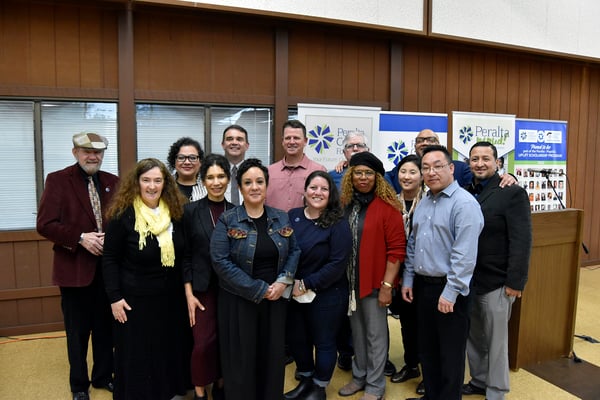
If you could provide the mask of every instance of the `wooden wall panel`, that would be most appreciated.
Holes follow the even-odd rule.
[[[268,26],[246,25],[241,21],[234,24],[206,16],[200,13],[190,16],[183,16],[179,14],[159,14],[144,11],[136,14],[134,20],[135,86],[139,94],[138,98],[165,101],[165,93],[190,93],[197,92],[222,96],[241,94],[248,96],[263,96],[272,99],[274,95],[274,31]]]
[[[20,93],[24,87],[33,88],[28,93],[36,94],[35,88],[39,88],[38,94],[48,93],[48,90],[69,88],[74,89],[90,88],[97,89],[117,88],[117,43],[116,39],[117,27],[116,20],[117,12],[109,8],[97,8],[86,5],[40,3],[31,3],[23,1],[4,1],[0,6],[2,10],[0,17],[4,28],[0,30],[0,47],[3,53],[0,59],[0,85],[7,86],[14,93]],[[60,97],[60,92],[56,90],[56,96]],[[76,95],[77,91],[69,92]],[[80,97],[85,97],[82,91]]]
[[[15,265],[14,256],[14,246],[12,242],[8,242],[4,243],[0,243],[0,260],[2,260],[0,263],[0,289],[12,289],[16,287]]]
[[[289,37],[289,86],[290,106],[294,106],[296,102],[318,101],[324,103],[370,105],[380,105],[385,108],[389,103],[390,89],[390,53],[389,42],[349,35],[340,32],[318,29],[300,30],[296,27],[291,27]]]

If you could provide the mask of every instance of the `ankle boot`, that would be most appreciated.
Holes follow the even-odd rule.
[[[286,392],[283,396],[285,400],[299,400],[303,398],[305,393],[310,390],[313,384],[311,377],[301,377],[300,383],[295,388],[290,391]]]
[[[304,397],[302,397],[302,400],[326,400],[326,388],[318,385],[313,382],[311,387],[309,391],[305,393]]]

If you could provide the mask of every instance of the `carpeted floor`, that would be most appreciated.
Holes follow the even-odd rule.
[[[43,335],[34,335],[15,338],[0,338],[0,400],[27,399],[65,400],[71,398],[68,383],[68,373],[64,332],[53,332]],[[575,365],[568,359],[558,360],[540,368],[511,372],[511,391],[506,400],[569,400],[573,399],[594,400],[600,399],[600,343],[595,344],[576,337],[574,341],[574,352],[585,362]],[[589,336],[600,341],[600,269],[589,268],[581,270],[576,329],[576,335]],[[386,395],[387,400],[398,400],[416,396],[414,391],[419,380],[415,379],[401,384],[388,383]],[[399,369],[402,365],[402,348],[398,321],[389,317],[391,342],[390,357]],[[361,394],[343,398],[337,395],[337,390],[351,379],[351,373],[336,369],[333,379],[327,390],[328,400],[341,399],[356,400]],[[90,395],[92,400],[108,400],[113,397],[108,392],[91,388]],[[293,379],[294,365],[290,364],[286,370],[286,390],[293,388],[297,382]],[[484,396],[469,396],[473,400],[481,400]],[[192,399],[191,393],[186,397]]]

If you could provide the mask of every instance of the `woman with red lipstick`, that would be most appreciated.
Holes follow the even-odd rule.
[[[352,366],[353,379],[339,390],[339,396],[350,396],[360,391],[366,391],[360,400],[381,400],[384,396],[386,382],[384,372],[389,343],[387,321],[387,306],[392,302],[392,290],[397,285],[399,268],[405,256],[405,236],[401,211],[402,207],[393,189],[384,179],[385,170],[381,161],[371,153],[363,152],[353,155],[349,162],[350,167],[342,181],[341,198],[352,233],[352,248],[347,270],[350,291],[348,312],[352,331],[352,337],[355,354]]]
[[[186,200],[180,192],[174,179],[161,161],[150,158],[139,161],[121,182],[108,213],[109,223],[106,231],[103,258],[103,270],[105,286],[116,323],[114,327],[115,347],[115,373],[113,398],[117,400],[142,399],[167,400],[186,393],[189,367],[189,360],[182,347],[185,330],[189,330],[182,279],[181,265],[183,260],[184,238],[180,223],[183,213],[183,206]]]

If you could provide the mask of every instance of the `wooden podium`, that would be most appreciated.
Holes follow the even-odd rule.
[[[528,281],[521,299],[517,299],[512,309],[512,314],[509,324],[509,364],[511,369],[516,370],[522,367],[568,356],[572,353],[577,302],[581,244],[582,240],[583,211],[575,209],[532,213],[533,246],[531,256]]]

